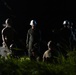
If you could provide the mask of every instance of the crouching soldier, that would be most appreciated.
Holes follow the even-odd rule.
[[[48,50],[45,51],[43,55],[43,62],[48,61],[50,61],[51,57],[51,49],[50,45],[52,41],[49,41],[47,45],[48,46]]]
[[[48,50],[45,51],[43,55],[43,62],[52,62],[56,59],[54,58],[57,57],[58,53],[57,54],[57,50],[55,50],[54,46],[55,48],[55,46],[53,42],[51,41],[49,41],[47,45],[48,46]]]

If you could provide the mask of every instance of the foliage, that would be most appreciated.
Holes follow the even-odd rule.
[[[41,74],[46,75],[75,75],[76,73],[76,68],[75,70],[76,66],[76,51],[70,51],[69,53],[68,51],[67,58],[65,58],[61,53],[57,58],[57,63],[53,63],[52,61],[52,63],[48,63],[40,61],[36,62],[38,61],[31,61],[28,57],[24,56],[19,58],[15,58],[7,57],[7,59],[3,58],[0,58],[0,75],[43,75]]]

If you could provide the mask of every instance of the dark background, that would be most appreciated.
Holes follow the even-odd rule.
[[[23,39],[25,43],[27,31],[30,27],[30,25],[29,24],[31,19],[36,19],[39,27],[40,28],[42,32],[42,36],[43,40],[47,41],[50,40],[51,36],[52,36],[51,32],[54,28],[54,30],[59,30],[62,26],[63,20],[67,19],[71,20],[75,25],[76,18],[76,14],[75,9],[76,6],[74,1],[60,0],[62,1],[54,0],[49,1],[51,0],[0,0],[0,31],[1,31],[3,27],[2,24],[5,22],[6,18],[11,17],[15,20],[14,21],[13,27],[15,28],[19,35],[21,39]],[[2,41],[0,37],[0,42],[1,40],[0,45]],[[1,34],[0,36],[1,38]],[[55,36],[54,38],[56,38]]]

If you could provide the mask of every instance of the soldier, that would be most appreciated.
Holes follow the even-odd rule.
[[[3,46],[10,48],[10,45],[14,42],[15,36],[15,30],[12,28],[11,24],[12,26],[12,20],[8,18],[7,18],[5,22],[5,24],[3,24],[4,28],[3,27],[1,34],[2,34],[2,38],[3,44],[2,42]]]
[[[49,41],[47,45],[48,46],[48,50],[45,51],[43,55],[43,62],[48,61],[52,60],[51,59],[51,46],[50,46],[52,41]]]
[[[43,62],[47,62],[48,64],[48,62],[52,63],[53,62],[57,63],[56,57],[57,59],[59,52],[56,48],[55,50],[55,45],[53,41],[49,41],[47,45],[48,46],[48,50],[45,51],[43,55]]]
[[[75,39],[74,28],[73,27],[73,23],[68,20],[64,20],[63,22],[63,26],[65,26],[61,29],[60,34],[61,32],[60,36],[61,35],[60,37],[62,38],[62,42],[66,45],[68,49],[73,50],[73,43]]]
[[[8,49],[9,50],[10,50],[10,46],[14,43],[15,37],[15,31],[12,27],[12,19],[7,18],[5,21],[5,24],[3,24],[4,27],[1,32],[2,38],[2,46]]]
[[[32,61],[32,59],[36,60],[40,53],[40,48],[41,36],[41,32],[37,27],[37,22],[35,20],[31,20],[30,24],[31,26],[32,27],[28,30],[27,35],[26,42],[26,46],[28,49],[28,56],[29,56]]]
[[[75,50],[76,50],[76,29],[73,22],[71,22],[71,30],[70,43],[70,47],[72,51]]]

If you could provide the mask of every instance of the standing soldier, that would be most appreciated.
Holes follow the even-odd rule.
[[[35,20],[31,20],[30,24],[31,26],[32,27],[28,30],[26,42],[26,46],[28,49],[28,56],[30,57],[31,61],[32,59],[35,60],[38,58],[39,58],[40,50],[40,45],[41,37],[41,33],[39,29],[37,27],[37,22]]]
[[[12,26],[12,19],[7,18],[5,21],[5,24],[3,24],[4,27],[1,32],[2,38],[2,46],[8,49],[9,50],[10,50],[10,46],[14,43],[15,37],[15,31],[12,27],[11,24]]]
[[[71,50],[73,50],[73,42],[75,38],[74,36],[75,34],[74,35],[73,23],[68,20],[64,20],[63,22],[63,26],[65,26],[61,29],[60,33],[61,31],[61,37],[63,41],[61,41],[65,44],[66,44],[67,47]]]
[[[73,22],[71,22],[71,33],[70,42],[70,46],[72,51],[75,50],[76,50],[76,29]]]

